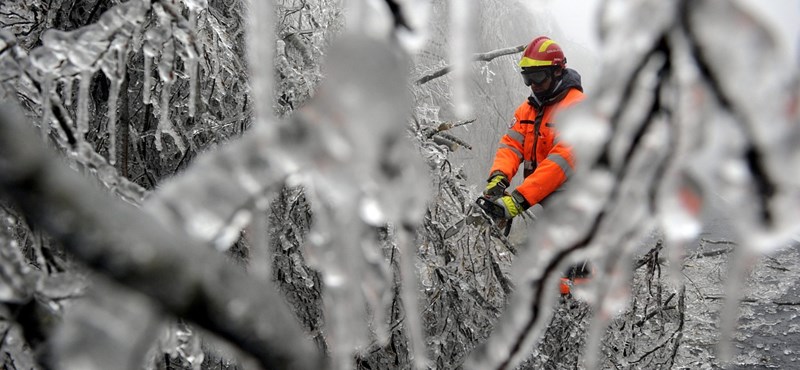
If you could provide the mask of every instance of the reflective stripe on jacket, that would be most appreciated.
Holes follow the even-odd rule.
[[[558,102],[544,107],[538,129],[538,140],[534,140],[536,127],[537,110],[527,102],[522,103],[515,112],[515,120],[513,125],[501,139],[489,174],[501,172],[509,179],[513,178],[521,164],[525,164],[525,178],[520,186],[515,189],[523,195],[530,205],[537,204],[557,189],[567,180],[574,168],[574,160],[570,147],[563,142],[559,142],[559,135],[554,125],[553,118],[558,111],[582,100],[584,95],[579,89],[571,88],[564,98]],[[532,155],[535,147],[536,154]]]

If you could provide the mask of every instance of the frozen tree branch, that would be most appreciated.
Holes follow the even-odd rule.
[[[303,332],[275,289],[264,281],[257,281],[224,260],[218,253],[198,247],[192,239],[164,228],[149,216],[125,203],[113,200],[97,191],[89,191],[90,183],[62,165],[44,150],[33,133],[23,128],[18,117],[6,106],[0,112],[0,188],[6,197],[18,204],[25,214],[63,244],[72,254],[92,268],[135,290],[145,293],[160,307],[171,314],[186,318],[230,341],[251,354],[266,368],[317,369],[324,366],[323,361]]]
[[[473,57],[473,61],[479,61],[488,62],[498,57],[518,53],[523,51],[526,45],[521,45],[519,46],[500,49],[484,53],[475,54]],[[452,65],[448,65],[437,70],[416,80],[416,85],[422,85],[432,80],[443,76],[452,71]]]

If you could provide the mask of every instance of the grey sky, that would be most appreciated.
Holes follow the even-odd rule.
[[[595,16],[601,0],[536,0],[526,2],[531,8],[542,7],[549,9],[566,36],[571,41],[584,45],[591,50],[598,51],[598,41],[594,32],[596,28]],[[766,20],[778,37],[786,56],[797,60],[800,53],[798,49],[800,45],[800,3],[796,0],[736,0],[752,9],[754,14]]]

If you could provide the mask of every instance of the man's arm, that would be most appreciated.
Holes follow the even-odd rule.
[[[556,143],[550,151],[546,159],[539,163],[534,172],[523,181],[516,189],[527,201],[530,206],[538,203],[555,191],[569,178],[574,170],[574,159],[570,147],[563,143]]]
[[[522,131],[522,127],[515,112],[515,122],[513,126],[509,128],[506,134],[501,137],[499,144],[490,173],[489,179],[498,174],[502,174],[509,179],[513,178],[519,168],[520,164],[523,160],[523,151],[524,135]]]

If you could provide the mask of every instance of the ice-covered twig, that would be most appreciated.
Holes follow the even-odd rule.
[[[526,45],[521,45],[519,46],[500,49],[484,53],[481,53],[473,55],[473,61],[479,61],[488,62],[498,57],[522,52]],[[432,80],[443,76],[451,72],[454,66],[448,65],[421,77],[416,80],[416,85],[421,85],[431,81]]]

